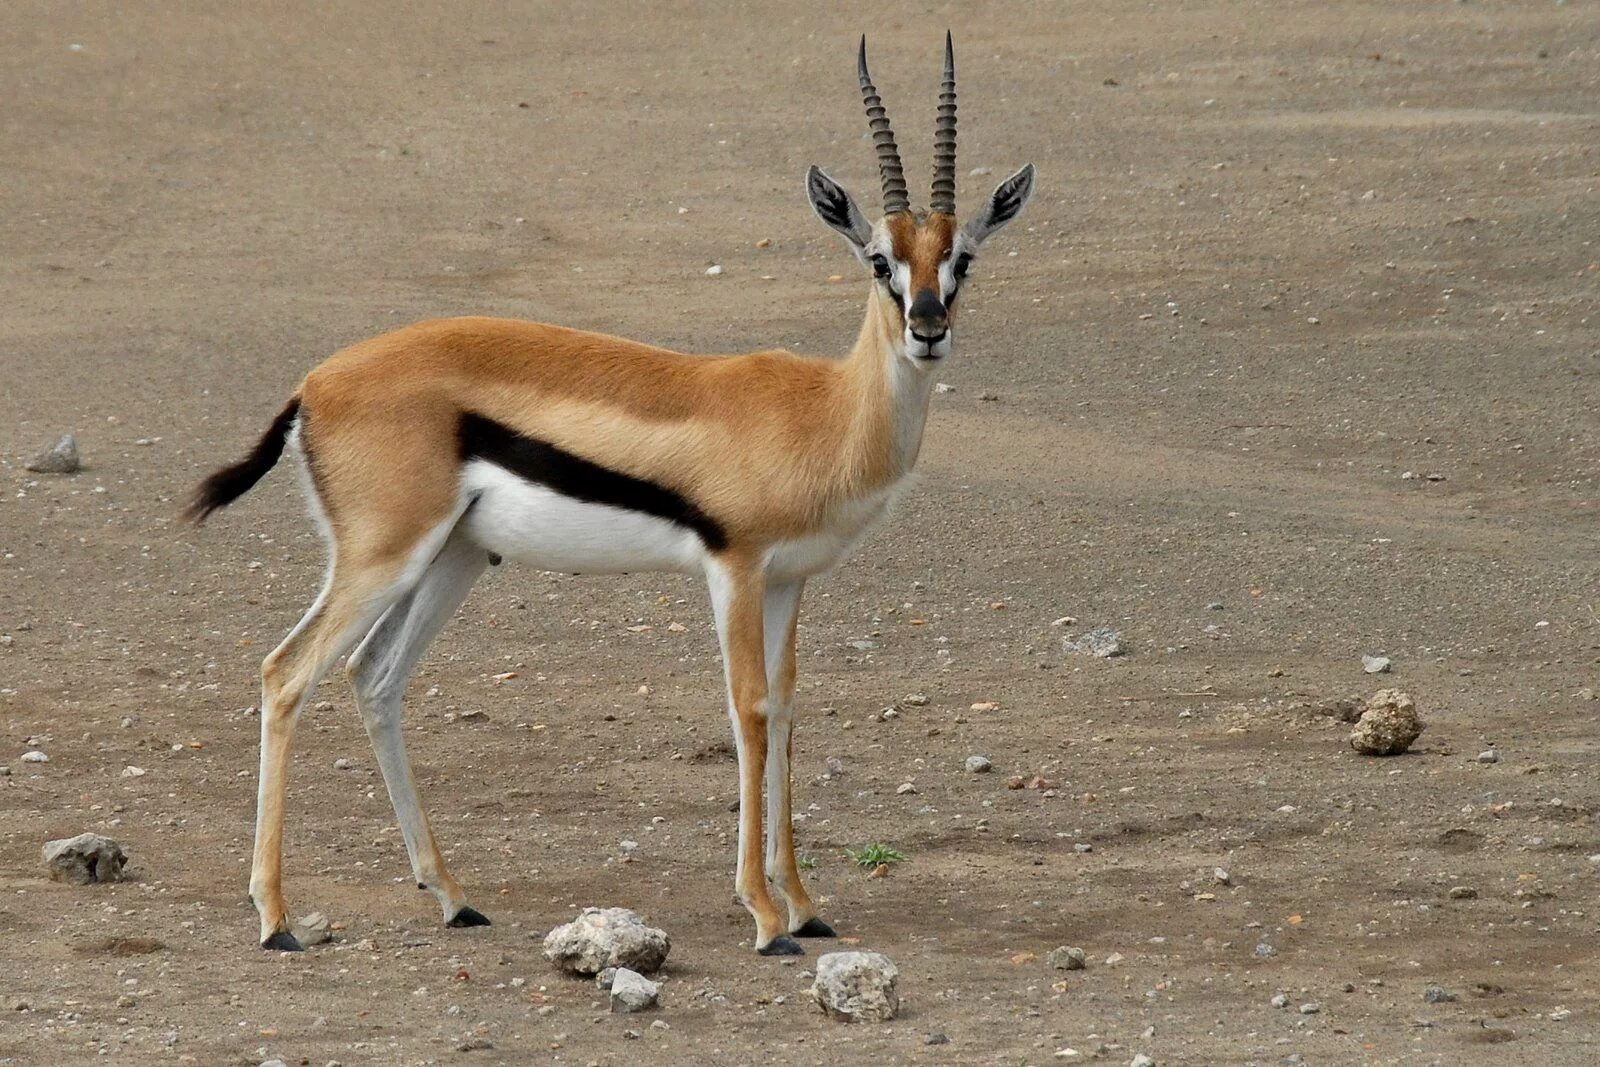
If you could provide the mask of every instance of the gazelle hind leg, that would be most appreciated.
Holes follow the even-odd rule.
[[[282,889],[283,808],[287,784],[288,753],[300,711],[327,670],[362,637],[393,604],[408,592],[442,546],[468,502],[461,502],[442,524],[420,528],[410,539],[389,538],[381,551],[349,551],[332,544],[332,564],[324,587],[310,610],[262,664],[261,745],[256,828],[249,892],[260,917],[262,947],[297,951],[301,947],[290,931]],[[309,494],[314,514],[321,519],[325,510],[314,485]],[[325,519],[320,523],[334,540]]]
[[[337,562],[316,602],[290,634],[262,663],[261,741],[256,828],[249,893],[260,918],[262,947],[297,951],[301,947],[289,930],[282,889],[283,808],[287,783],[288,753],[300,711],[327,670],[346,652],[401,591],[396,588],[403,566],[354,568]]]
[[[465,893],[449,871],[438,846],[413,779],[402,736],[402,702],[408,679],[424,651],[459,607],[488,563],[488,553],[458,532],[447,541],[414,588],[384,614],[351,657],[347,668],[368,735],[389,793],[418,886],[432,892],[442,908],[444,920],[451,926],[489,925],[489,920],[466,903]]]
[[[803,884],[795,857],[792,815],[791,772],[792,731],[796,665],[795,654],[797,617],[804,581],[771,585],[766,591],[764,609],[764,638],[768,693],[766,780],[766,873],[783,897],[788,913],[788,932],[801,937],[834,937],[833,928],[815,916],[815,908]]]
[[[771,898],[763,871],[763,787],[768,748],[768,692],[763,641],[764,579],[760,567],[752,561],[724,558],[708,564],[707,576],[725,667],[729,705],[737,749],[740,789],[739,830],[735,885],[738,898],[756,920],[756,950],[763,955],[804,954],[800,944],[787,936],[785,924]]]

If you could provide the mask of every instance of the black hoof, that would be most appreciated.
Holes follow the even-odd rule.
[[[816,917],[811,917],[799,928],[791,932],[792,937],[813,938],[833,938],[837,936],[836,932],[830,925]]]
[[[757,948],[758,954],[765,956],[804,955],[805,951],[799,943],[788,936],[780,935],[772,940],[767,946]]]
[[[481,913],[469,906],[463,906],[454,917],[449,920],[447,926],[455,928],[462,928],[492,925],[490,920]]]
[[[274,933],[262,942],[262,948],[267,950],[297,952],[303,951],[303,947],[293,935],[285,930]]]

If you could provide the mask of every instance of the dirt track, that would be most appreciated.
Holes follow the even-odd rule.
[[[730,15],[679,4],[577,15],[558,5],[348,5],[268,16],[181,5],[8,4],[0,36],[0,636],[0,1048],[1,1063],[359,1063],[896,1062],[1044,1064],[1064,1045],[1121,1065],[1142,1051],[1164,1064],[1588,1064],[1600,1057],[1597,678],[1600,28],[1593,2],[1101,4],[876,9],[749,3]],[[801,971],[751,953],[747,915],[731,898],[734,778],[708,608],[698,586],[675,578],[575,579],[501,569],[487,577],[416,679],[407,738],[436,829],[492,929],[448,931],[414,888],[381,781],[341,679],[301,721],[288,824],[287,893],[343,925],[335,943],[292,958],[257,951],[245,886],[254,793],[256,666],[314,594],[323,557],[286,470],[199,534],[175,526],[175,503],[201,473],[246,447],[305,370],[340,345],[417,318],[477,311],[560,322],[707,352],[770,346],[841,352],[855,335],[865,281],[801,196],[803,167],[817,161],[869,203],[875,183],[851,69],[855,34],[872,32],[877,74],[922,200],[942,29],[955,29],[961,73],[961,204],[1032,159],[1041,190],[976,268],[914,492],[850,564],[813,587],[803,625],[796,798],[826,918],[901,965],[904,1015],[892,1024],[846,1029],[814,1013]],[[536,939],[583,904],[629,905],[673,934],[663,1031],[596,1009],[593,989],[550,973]],[[1430,725],[1412,756],[1365,760],[1313,705],[1383,684],[1413,692]],[[127,843],[139,880],[88,890],[43,880],[39,844],[89,828]],[[27,474],[21,463],[65,428],[77,430],[89,468],[70,479]],[[1113,663],[1062,654],[1060,637],[1099,622],[1120,628],[1132,653]],[[839,853],[874,840],[910,855],[889,879],[865,880]],[[1058,975],[1042,961],[1060,943],[1088,949],[1089,970]],[[913,692],[930,698],[886,722],[876,713]],[[1381,680],[1361,674],[1363,652],[1395,660]],[[1014,774],[1045,776],[1054,790],[1006,789]],[[971,753],[990,756],[995,774],[965,774]]]

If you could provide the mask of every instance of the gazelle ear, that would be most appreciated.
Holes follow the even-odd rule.
[[[1033,188],[1034,168],[1032,164],[1028,164],[998,185],[983,209],[973,216],[963,227],[965,234],[975,244],[980,244],[1016,216],[1030,197]]]
[[[845,237],[859,254],[871,238],[871,227],[848,192],[814,165],[809,168],[806,181],[807,195],[814,210],[822,221]]]

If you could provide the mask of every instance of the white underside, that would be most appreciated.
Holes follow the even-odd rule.
[[[702,573],[710,556],[700,538],[689,528],[648,514],[575,499],[523,479],[491,462],[475,459],[464,466],[462,477],[463,500],[476,499],[459,523],[462,534],[495,555],[543,570],[579,574],[595,574],[658,571]],[[825,533],[773,545],[767,557],[769,579],[791,580],[817,574],[836,565],[889,504],[889,491],[851,505]]]
[[[574,499],[523,479],[488,461],[476,460],[465,465],[462,476],[463,494],[477,499],[461,521],[461,528],[474,541],[494,554],[544,570],[586,574],[649,571],[700,572],[706,556],[701,539],[685,527],[648,514]]]

